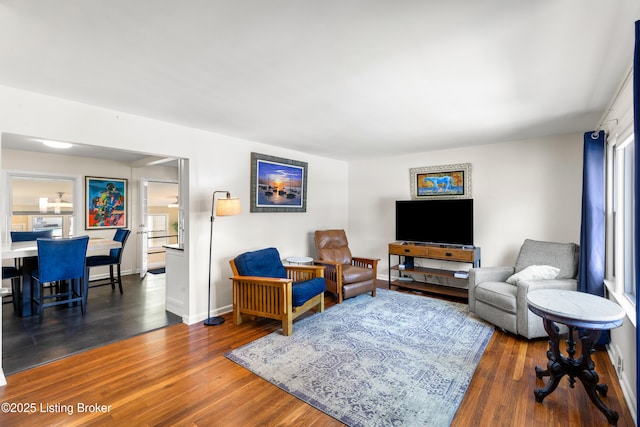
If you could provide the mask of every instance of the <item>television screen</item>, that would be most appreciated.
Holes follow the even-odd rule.
[[[473,246],[473,199],[453,199],[451,200],[422,200],[396,201],[396,240],[400,241]]]

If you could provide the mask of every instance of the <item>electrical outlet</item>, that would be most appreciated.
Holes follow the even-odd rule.
[[[624,366],[622,357],[619,354],[618,356],[616,366],[616,370],[618,375],[621,376],[624,370]]]

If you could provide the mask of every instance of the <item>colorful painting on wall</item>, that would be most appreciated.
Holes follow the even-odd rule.
[[[251,212],[306,212],[307,163],[271,156],[264,155],[252,152],[251,181]]]
[[[88,177],[85,177],[85,229],[93,229],[120,228],[127,227],[127,179]]]
[[[411,195],[413,199],[438,198],[447,198],[451,199],[462,198],[471,198],[471,163],[464,164],[444,165],[410,169]]]

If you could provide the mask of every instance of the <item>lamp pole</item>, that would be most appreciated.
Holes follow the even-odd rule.
[[[214,215],[215,195],[219,193],[226,193],[226,200],[232,201],[230,192],[226,191],[214,191],[212,195],[211,213],[210,220],[210,239],[209,256],[208,287],[208,306],[207,317],[204,322],[204,325],[209,326],[221,325],[225,321],[223,317],[219,316],[211,317],[211,287],[212,253],[213,225],[215,217]],[[240,213],[240,209],[238,204],[237,210],[233,209],[220,214],[221,216],[232,215],[236,215]]]

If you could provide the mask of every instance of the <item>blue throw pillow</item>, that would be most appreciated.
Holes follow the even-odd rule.
[[[242,276],[252,276],[278,278],[287,278],[286,271],[282,263],[279,253],[276,248],[267,248],[259,250],[244,253],[236,257],[234,261],[239,274]]]

